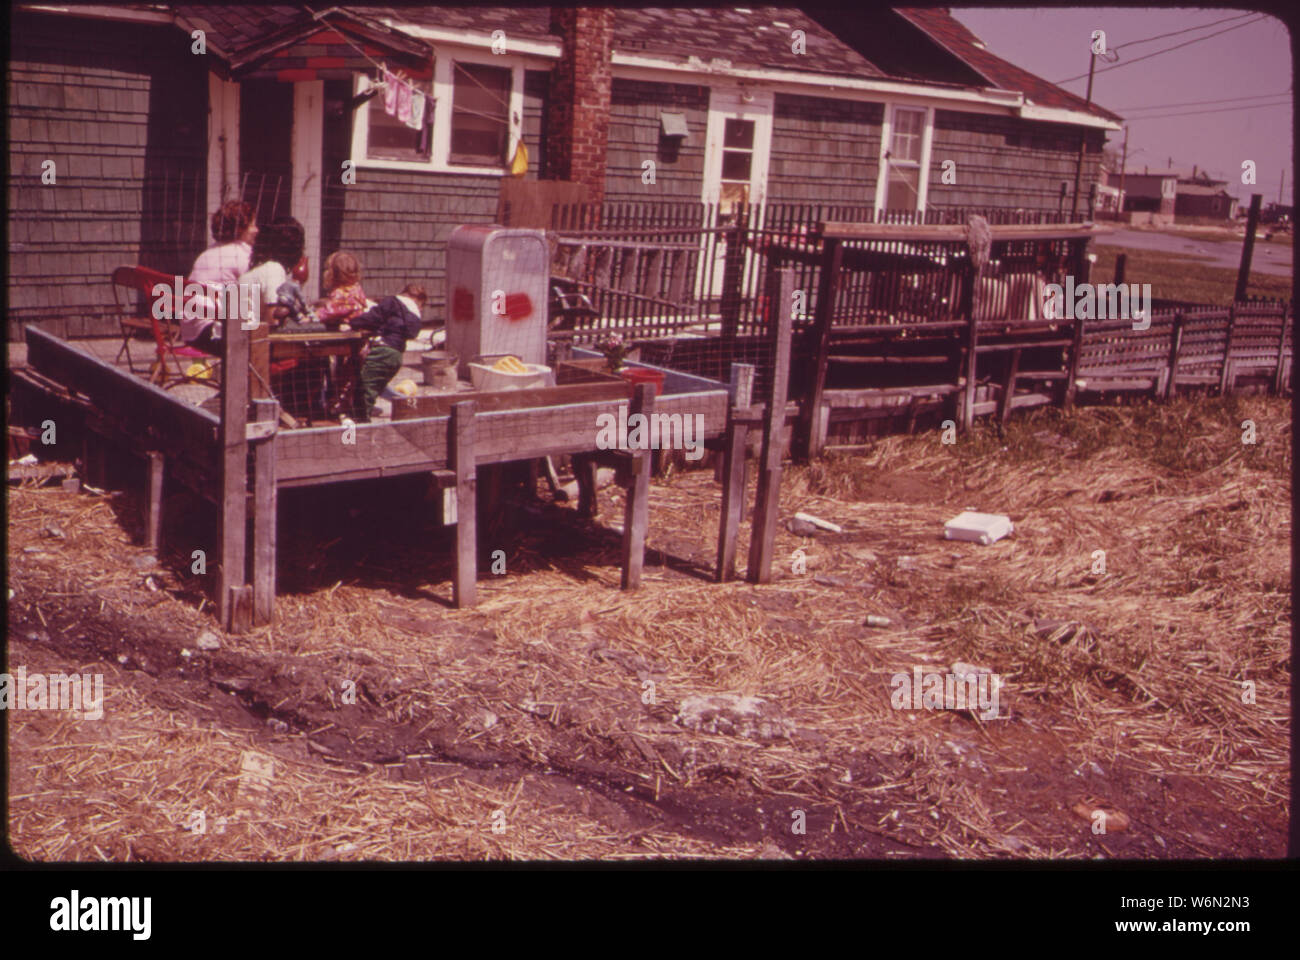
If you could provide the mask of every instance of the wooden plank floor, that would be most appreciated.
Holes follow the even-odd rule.
[[[121,346],[121,337],[67,340],[65,343],[95,358],[124,370],[129,369],[125,355],[119,361],[115,359]],[[199,406],[206,404],[215,411],[217,391],[204,385],[183,383],[168,388],[166,392],[177,400]],[[407,350],[402,367],[392,380],[394,385],[408,378],[417,385],[417,395],[431,395],[438,392],[423,385],[421,366],[422,351]],[[151,341],[132,341],[131,350],[136,375],[145,380],[154,358],[154,350]],[[13,368],[26,367],[26,343],[9,343],[8,367]],[[378,405],[381,417],[387,418],[391,408],[389,402],[381,399]]]

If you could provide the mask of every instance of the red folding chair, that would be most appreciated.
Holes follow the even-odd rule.
[[[120,266],[113,271],[111,280],[122,337],[122,344],[113,362],[118,363],[125,354],[130,371],[135,372],[130,349],[131,341],[142,334],[153,334],[153,325],[147,313],[151,308],[152,296],[150,291],[144,291],[145,297],[138,296],[142,291],[142,280],[138,272],[143,268],[132,266]]]
[[[133,336],[136,329],[148,329],[155,342],[155,357],[147,379],[165,389],[184,383],[196,383],[219,388],[219,384],[210,376],[191,376],[186,369],[197,360],[211,359],[210,355],[180,342],[180,324],[175,320],[159,319],[154,305],[162,294],[155,295],[155,291],[160,285],[166,288],[169,298],[175,284],[175,277],[143,266],[118,267],[114,274],[114,290],[132,289],[142,295],[138,300],[147,316],[126,318],[131,324]],[[182,304],[172,304],[172,318],[182,309]],[[126,341],[123,347],[128,357],[128,366],[134,371]]]

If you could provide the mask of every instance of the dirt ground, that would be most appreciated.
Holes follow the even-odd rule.
[[[936,433],[883,439],[866,452],[785,470],[782,517],[804,510],[844,528],[807,537],[779,530],[773,584],[710,583],[721,494],[709,470],[675,471],[653,482],[647,572],[640,592],[618,591],[618,487],[603,489],[597,524],[582,523],[570,506],[543,502],[494,512],[482,525],[479,607],[450,609],[450,539],[418,479],[282,495],[280,597],[275,625],[204,650],[196,641],[214,622],[191,551],[213,548],[210,511],[178,488],[167,492],[164,554],[156,563],[140,545],[140,488],[105,495],[9,486],[9,670],[104,674],[104,717],[95,721],[58,710],[9,712],[9,844],[20,856],[39,861],[421,861],[441,859],[1243,858],[1284,856],[1289,784],[1291,410],[1289,400],[1234,398],[1032,413],[999,434],[984,427],[945,446]],[[891,676],[918,667],[946,673],[959,660],[1003,676],[998,715],[891,707]],[[942,540],[943,522],[965,508],[1009,514],[1016,533],[990,546]],[[690,697],[730,694],[761,698],[762,723],[689,724]],[[1093,810],[1106,809],[1111,829],[1094,833]],[[1242,420],[1255,421],[1256,444],[1242,444]]]

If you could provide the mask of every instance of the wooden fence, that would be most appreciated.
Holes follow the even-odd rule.
[[[908,225],[964,224],[973,213],[983,216],[992,224],[1050,224],[1064,222],[1060,213],[1011,209],[948,208],[928,211],[874,211],[873,207],[820,204],[750,204],[724,209],[715,203],[591,203],[554,205],[551,212],[554,272],[570,293],[586,297],[590,308],[565,317],[560,323],[573,339],[592,339],[604,331],[616,330],[632,338],[665,337],[684,330],[719,333],[726,337],[761,336],[770,329],[775,269],[789,265],[796,268],[796,290],[803,291],[812,316],[821,246],[813,235],[823,221]],[[863,311],[870,279],[864,273],[857,284],[845,283],[840,295]],[[770,256],[776,247],[787,252],[778,263]],[[937,298],[937,289],[910,294]],[[935,251],[916,249],[921,258]],[[807,256],[790,256],[792,250]]]

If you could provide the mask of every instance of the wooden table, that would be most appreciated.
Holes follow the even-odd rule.
[[[273,332],[266,336],[265,368],[255,354],[254,365],[269,384],[271,364],[287,360],[309,360],[330,357],[340,357],[330,398],[338,403],[343,413],[350,413],[355,392],[359,387],[362,348],[373,334],[362,331],[326,331],[322,332]],[[311,424],[311,411],[309,405],[305,412],[307,423]]]

